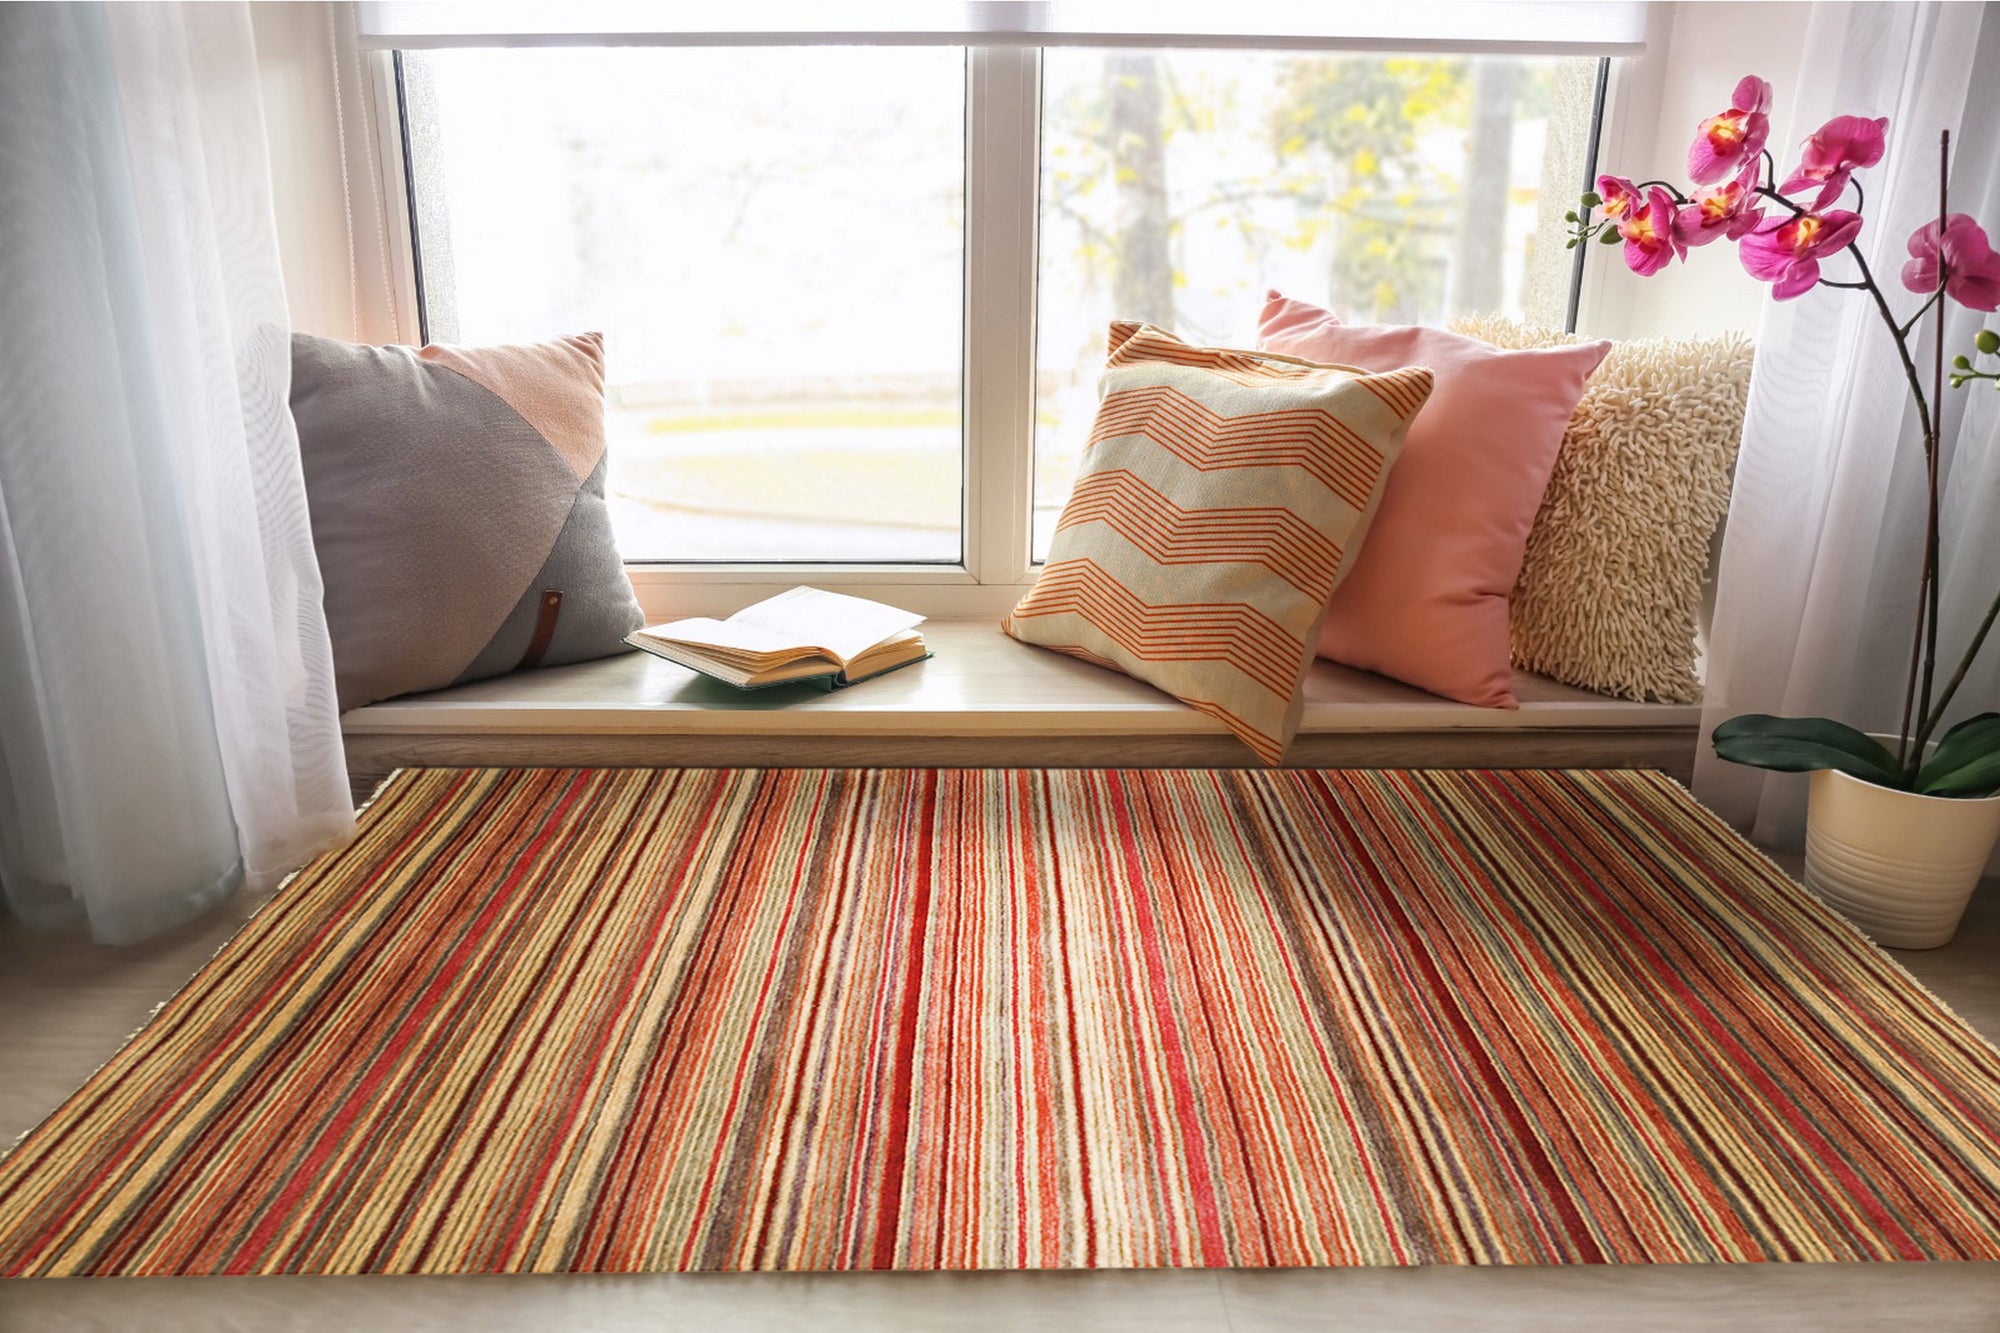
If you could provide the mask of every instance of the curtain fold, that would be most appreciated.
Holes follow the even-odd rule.
[[[1909,389],[1879,315],[1860,293],[1822,289],[1790,302],[1767,301],[1718,578],[1695,792],[1702,801],[1767,846],[1798,846],[1803,840],[1805,779],[1729,764],[1715,757],[1706,738],[1717,723],[1741,712],[1832,716],[1871,731],[1892,733],[1899,725],[1916,612],[1924,517],[1921,436]],[[1937,212],[1938,132],[1954,132],[1953,206],[1994,227],[2000,220],[1994,182],[2000,158],[2000,7],[1993,4],[1816,4],[1809,23],[1801,86],[1777,94],[1796,99],[1791,122],[1806,132],[1841,112],[1890,117],[1888,155],[1879,168],[1862,173],[1868,193],[1861,250],[1904,316],[1922,302],[1899,283],[1908,235]],[[1976,391],[1946,391],[1941,682],[2000,581],[2000,413]],[[2000,645],[1991,645],[1960,694],[1948,721],[2000,705]],[[1968,349],[1981,317],[1952,304],[1947,326],[1946,355]],[[1797,145],[1772,146],[1783,171],[1796,159]],[[1851,260],[1834,260],[1827,275],[1846,279]]]
[[[0,6],[0,283],[9,316],[0,330],[0,882],[14,911],[35,922],[84,918],[100,940],[131,942],[183,922],[245,883],[262,889],[353,829],[289,392],[289,340],[247,6],[234,4]]]
[[[1990,606],[2000,582],[2000,390],[1986,382],[1947,394],[1943,420],[1947,445],[1940,560],[1947,575],[1941,587],[1942,659],[1940,685],[1952,668],[1970,631]],[[1958,137],[1952,183],[1952,209],[1973,215],[1993,235],[2000,238],[2000,3],[1986,3],[1974,58],[1974,75]],[[1990,637],[1982,659],[1976,662],[1951,713],[1951,721],[2000,708],[2000,638]],[[1984,315],[1952,305],[1945,349],[1947,357],[1967,350],[1979,327],[2000,328],[2000,314]]]

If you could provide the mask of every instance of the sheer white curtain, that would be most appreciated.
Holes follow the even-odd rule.
[[[135,940],[186,920],[244,883],[260,888],[353,833],[326,636],[289,399],[289,332],[272,219],[268,163],[247,5],[0,5],[0,635],[0,884],[17,914],[41,922],[81,917],[106,942]]]
[[[1762,843],[1794,847],[1803,837],[1804,779],[1722,763],[1708,747],[1707,731],[1737,712],[1832,716],[1879,733],[1898,728],[1914,624],[1923,521],[1921,435],[1892,343],[1864,294],[1821,289],[1793,302],[1766,302],[1738,472],[1720,563],[1695,793]],[[1937,211],[1938,132],[1954,132],[1953,210],[1971,213],[1991,230],[2000,225],[2000,4],[1817,4],[1809,26],[1800,87],[1778,92],[1797,99],[1790,123],[1808,130],[1841,112],[1890,117],[1888,157],[1865,177],[1868,193],[1862,250],[1905,314],[1920,302],[1899,284],[1907,237]],[[1946,394],[1941,681],[2000,580],[2000,397],[1978,387]],[[1995,643],[1969,676],[1947,721],[2000,706],[2000,643]],[[1981,317],[1952,304],[1946,354],[1968,349]],[[1785,171],[1797,147],[1773,145]],[[1843,258],[1827,274],[1850,277]]]

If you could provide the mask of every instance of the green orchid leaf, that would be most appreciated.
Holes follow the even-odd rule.
[[[1940,748],[1954,738],[1973,730],[1990,727],[1996,720],[2000,720],[2000,712],[1986,712],[1966,719],[1945,730],[1938,739]]]
[[[1926,795],[1970,797],[1984,796],[2000,788],[2000,712],[1989,712],[1963,721],[1946,732],[1932,757],[1919,773],[1915,790]]]
[[[1855,728],[1824,718],[1784,718],[1762,714],[1744,714],[1718,725],[1711,736],[1714,750],[1724,760],[1785,773],[1835,769],[1877,785],[1899,788],[1904,786],[1893,752]]]

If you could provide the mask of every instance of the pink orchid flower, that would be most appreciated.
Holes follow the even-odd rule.
[[[1836,201],[1845,189],[1854,170],[1873,166],[1881,161],[1885,153],[1887,118],[1872,119],[1844,114],[1829,121],[1803,143],[1800,164],[1780,188],[1782,193],[1795,194],[1817,186],[1820,192],[1809,207],[1816,212]]]
[[[1744,266],[1752,276],[1774,284],[1772,294],[1778,300],[1794,299],[1813,288],[1819,281],[1819,258],[1851,244],[1863,224],[1861,216],[1851,211],[1835,210],[1823,213],[1807,213],[1756,229],[1743,239],[1738,250]]]
[[[1673,224],[1675,237],[1685,246],[1702,246],[1724,235],[1732,241],[1741,239],[1763,221],[1763,209],[1755,205],[1759,166],[1752,160],[1739,175],[1723,184],[1697,190],[1691,203],[1678,211]]]
[[[1710,184],[1731,174],[1758,156],[1768,139],[1770,127],[1767,113],[1772,92],[1768,82],[1755,76],[1745,76],[1734,89],[1730,109],[1702,121],[1688,155],[1687,165],[1690,178],[1695,184]]]
[[[1990,312],[2000,308],[2000,257],[1995,254],[1983,229],[1967,214],[1951,214],[1942,229],[1936,220],[1927,223],[1908,238],[1908,251],[1913,257],[1902,270],[1903,285],[1915,293],[1929,295],[1938,289],[1941,268],[1946,295],[1971,309]]]
[[[1645,208],[1632,213],[1618,224],[1618,233],[1625,241],[1624,256],[1629,268],[1640,276],[1651,276],[1677,257],[1684,257],[1687,248],[1674,234],[1674,201],[1665,189],[1655,186],[1649,193]]]
[[[1617,224],[1644,208],[1645,200],[1643,194],[1630,179],[1606,174],[1597,177],[1597,192],[1601,198],[1600,211],[1607,220]]]

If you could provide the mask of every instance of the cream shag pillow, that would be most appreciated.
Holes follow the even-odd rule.
[[[1695,640],[1712,537],[1726,513],[1749,387],[1753,345],[1741,335],[1618,342],[1589,382],[1573,416],[1526,548],[1524,564],[1509,607],[1513,660],[1524,668],[1601,693],[1641,701],[1694,702],[1702,696]],[[1571,336],[1498,318],[1469,318],[1453,322],[1453,330],[1508,348],[1541,347],[1579,341]]]

